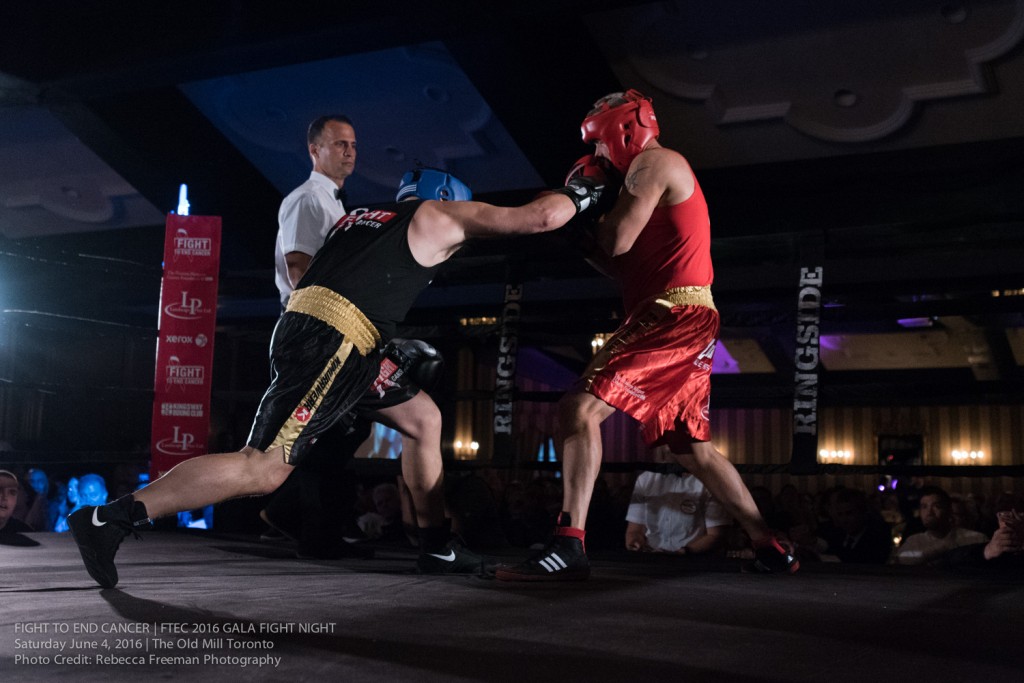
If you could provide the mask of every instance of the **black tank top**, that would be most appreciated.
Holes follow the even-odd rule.
[[[329,236],[325,244],[315,255],[296,289],[316,285],[329,288],[352,302],[375,326],[385,342],[394,337],[398,323],[403,320],[420,292],[430,283],[439,266],[423,267],[414,258],[408,245],[408,230],[413,214],[423,201],[418,200],[390,204],[374,209],[356,209],[343,219]]]

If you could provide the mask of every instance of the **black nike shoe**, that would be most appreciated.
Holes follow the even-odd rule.
[[[114,558],[120,544],[127,535],[133,532],[133,525],[121,507],[113,504],[104,507],[106,521],[101,521],[98,515],[99,508],[92,506],[83,507],[68,516],[68,525],[77,544],[89,575],[103,588],[113,588],[118,582],[118,572],[114,562]],[[108,510],[112,513],[106,514]]]
[[[426,574],[472,574],[483,575],[485,558],[468,550],[458,540],[453,539],[438,553],[421,552],[416,563],[418,573]]]
[[[769,543],[755,549],[755,559],[746,564],[743,570],[749,573],[759,573],[763,574],[778,573],[795,573],[799,569],[800,563],[792,553],[780,544],[776,538],[772,537]]]
[[[501,581],[577,581],[589,579],[590,567],[582,539],[558,534],[556,529],[556,534],[546,546],[518,565],[498,567],[494,576]]]

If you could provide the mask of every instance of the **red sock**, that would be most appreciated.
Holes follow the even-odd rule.
[[[775,536],[771,535],[759,541],[752,544],[755,549],[760,548],[772,547],[780,553],[785,555],[787,552],[780,544]]]
[[[562,536],[580,539],[585,551],[585,530],[567,525],[570,521],[569,515],[564,512],[560,514],[553,531],[553,535],[558,536]]]

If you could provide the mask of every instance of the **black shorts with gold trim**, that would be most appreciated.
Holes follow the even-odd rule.
[[[260,402],[247,445],[266,451],[278,446],[284,446],[284,460],[290,464],[297,464],[304,452],[314,441],[337,423],[363,396],[380,371],[380,334],[356,307],[335,292],[318,285],[294,291],[286,310],[276,325],[271,343],[271,383]]]

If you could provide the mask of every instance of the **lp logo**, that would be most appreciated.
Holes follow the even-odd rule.
[[[157,449],[166,454],[173,455],[188,455],[196,448],[194,435],[186,432],[182,433],[179,426],[173,426],[173,437],[169,439],[162,439],[157,444]]]
[[[203,305],[202,300],[198,298],[189,298],[187,291],[182,291],[181,296],[181,301],[169,304],[164,310],[169,316],[177,319],[192,320],[199,318]]]

